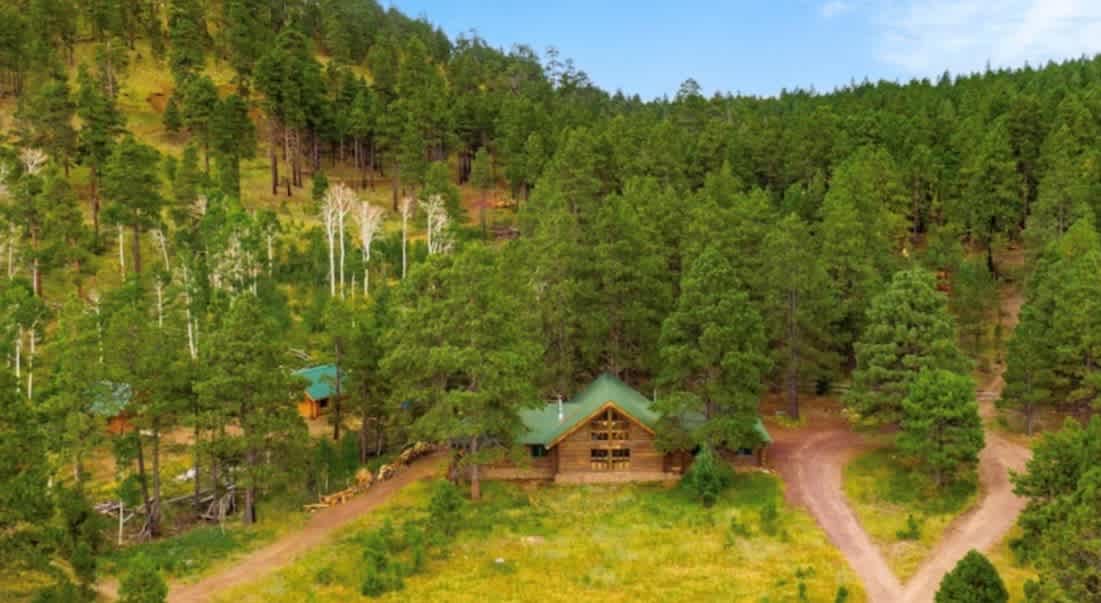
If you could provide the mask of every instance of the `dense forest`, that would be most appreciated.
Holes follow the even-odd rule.
[[[1004,412],[1031,434],[1036,416],[1053,410],[1081,418],[1101,404],[1101,104],[1101,58],[914,81],[855,82],[836,91],[790,90],[773,97],[705,95],[691,78],[670,98],[651,100],[602,90],[556,50],[495,49],[473,33],[451,39],[435,26],[369,0],[13,0],[0,5],[0,259],[0,340],[5,360],[0,409],[0,566],[48,574],[41,601],[89,596],[105,541],[90,504],[129,497],[145,509],[138,540],[161,536],[166,515],[199,511],[161,508],[164,437],[189,433],[195,489],[237,487],[243,522],[254,521],[268,498],[317,492],[327,465],[292,404],[302,387],[293,370],[324,361],[340,365],[346,394],[331,414],[332,439],[352,442],[358,463],[417,440],[454,441],[477,489],[477,467],[506,453],[519,426],[518,410],[566,395],[604,371],[661,396],[664,445],[714,447],[751,438],[762,394],[782,396],[787,417],[799,420],[801,394],[840,391],[855,423],[901,425],[899,446],[921,460],[939,484],[974,471],[982,441],[970,373],[1006,341]],[[1048,440],[1019,488],[1030,500],[1019,548],[1042,572],[1029,594],[1038,601],[1093,600],[1101,502],[1097,496],[1098,424],[1072,424]],[[998,283],[1011,276],[1025,283],[1020,325],[1012,334],[997,327]],[[111,436],[105,410],[123,389],[135,431]],[[108,492],[92,483],[89,460],[109,449],[117,467]],[[1024,250],[1022,275],[1000,262],[1007,250]],[[702,424],[680,422],[688,411],[704,415]]]

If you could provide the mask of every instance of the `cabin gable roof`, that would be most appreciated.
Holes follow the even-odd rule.
[[[312,400],[317,401],[329,398],[335,394],[337,383],[337,368],[335,364],[325,364],[304,368],[294,372],[296,376],[305,378],[308,382],[305,393]]]
[[[660,414],[654,409],[650,400],[611,374],[604,373],[562,406],[562,420],[558,415],[558,405],[554,403],[546,404],[539,408],[522,410],[520,414],[525,430],[517,440],[520,444],[552,446],[590,420],[597,413],[611,405],[629,418],[652,433],[660,418]]]

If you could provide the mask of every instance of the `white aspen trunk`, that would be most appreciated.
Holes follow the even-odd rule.
[[[267,267],[268,271],[268,276],[271,277],[273,272],[273,236],[270,232],[266,237],[267,241],[267,257],[268,263]]]
[[[124,513],[125,511],[124,502],[120,497],[119,506],[119,511],[118,534],[118,545],[122,547],[123,541]]]
[[[406,249],[407,231],[407,226],[408,216],[406,212],[403,212],[402,217],[402,237],[401,244],[402,266],[402,279],[406,278],[407,266],[407,253]]]
[[[27,379],[27,394],[28,400],[33,400],[33,367],[36,343],[36,332],[33,324],[30,330]]]
[[[124,278],[126,274],[125,261],[125,250],[124,246],[125,238],[125,231],[123,225],[119,224],[118,226],[119,256],[120,275]]]
[[[163,284],[158,278],[156,282],[157,310],[158,314],[158,328],[163,330]]]
[[[17,330],[17,338],[15,350],[15,373],[18,382],[21,378],[21,362],[23,339],[23,327],[20,325]]]
[[[339,242],[340,247],[339,260],[339,271],[340,297],[344,299],[345,291],[345,239],[344,218],[346,211],[342,207],[338,216]]]
[[[154,236],[157,241],[162,253],[162,259],[167,270],[170,265],[167,247],[166,238],[162,230],[156,229],[154,232]]]
[[[335,247],[334,234],[331,227],[329,227],[328,237],[329,255],[329,270],[330,292],[332,297],[336,297],[335,254],[334,245]]]

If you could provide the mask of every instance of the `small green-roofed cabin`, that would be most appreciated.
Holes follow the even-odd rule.
[[[662,452],[655,447],[655,430],[661,417],[651,400],[610,374],[604,373],[568,402],[554,402],[538,408],[520,411],[524,429],[517,440],[529,456],[530,463],[501,462],[487,468],[488,477],[496,479],[541,479],[567,483],[583,483],[637,481],[660,481],[680,478],[694,459],[691,451]],[[760,463],[763,459],[763,449],[771,439],[758,420],[758,432],[764,444],[748,449],[747,461]]]
[[[108,432],[117,435],[129,432],[134,428],[129,419],[131,414],[128,408],[132,397],[132,390],[128,384],[105,381],[99,381],[93,385],[89,393],[90,399],[89,408],[92,414],[105,419]]]
[[[338,371],[335,364],[325,364],[305,368],[295,371],[295,375],[308,381],[303,393],[303,397],[298,406],[299,413],[307,420],[315,419],[328,411],[331,402],[337,394],[338,388]]]

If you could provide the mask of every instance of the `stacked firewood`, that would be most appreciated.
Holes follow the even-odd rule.
[[[373,474],[365,468],[361,468],[356,474],[356,484],[342,490],[321,496],[319,502],[305,505],[305,510],[311,512],[320,510],[346,502],[356,495],[367,490],[376,482],[388,480],[397,475],[401,468],[435,450],[435,446],[425,442],[417,442],[412,446],[402,451],[393,463],[383,465],[378,469],[377,474]]]

